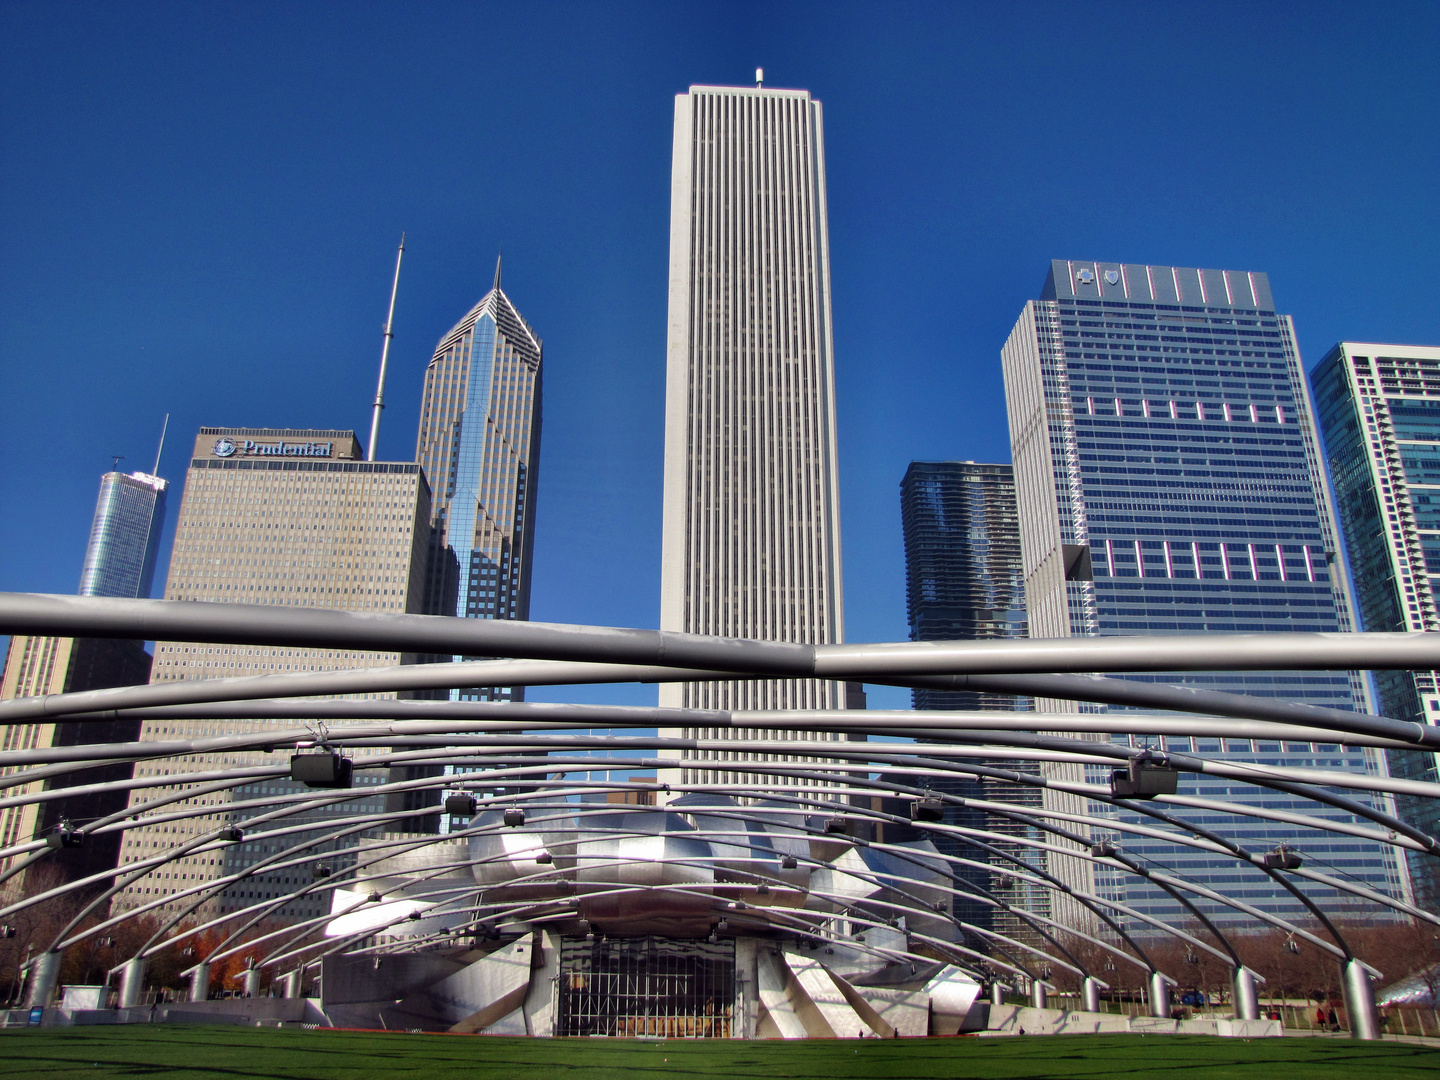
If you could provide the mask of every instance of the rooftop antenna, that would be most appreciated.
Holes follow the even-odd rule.
[[[503,248],[497,254],[497,261],[493,286],[493,291],[500,291],[501,287],[501,266],[503,255]]]
[[[373,406],[372,426],[370,433],[366,460],[374,461],[376,457],[379,427],[382,411],[384,407],[383,398],[388,361],[388,354],[392,337],[393,317],[396,299],[401,262],[404,250],[404,234],[403,232],[398,251],[391,298],[385,326],[381,362],[376,394]]]
[[[158,476],[158,470],[168,427],[169,414],[167,412],[162,427],[162,432],[157,450],[155,465],[151,475]]]
[[[118,464],[120,460],[124,460],[124,455],[112,455],[112,471],[118,471]]]
[[[755,75],[756,84],[757,88],[763,88],[764,74],[763,68],[757,67]]]

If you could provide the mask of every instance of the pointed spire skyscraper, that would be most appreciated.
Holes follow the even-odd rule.
[[[501,260],[497,258],[493,289],[440,340],[426,374],[416,455],[433,487],[431,611],[473,618],[528,619],[537,466],[541,425],[541,341],[501,289]],[[461,696],[510,699],[511,691],[484,689]]]

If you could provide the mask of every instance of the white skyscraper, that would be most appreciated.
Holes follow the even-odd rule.
[[[696,86],[676,99],[673,143],[661,628],[678,631],[807,643],[838,643],[843,635],[831,313],[821,107],[806,91]],[[661,687],[661,705],[748,709],[844,707],[844,687],[836,682],[769,680]]]

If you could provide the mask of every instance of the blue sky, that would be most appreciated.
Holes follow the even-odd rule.
[[[546,374],[533,616],[545,620],[653,627],[657,619],[670,130],[673,95],[693,83],[747,84],[762,65],[769,85],[807,88],[825,104],[848,639],[893,640],[906,636],[897,484],[910,459],[1008,460],[998,348],[1054,257],[1265,270],[1311,364],[1339,338],[1440,344],[1434,275],[1440,232],[1440,5],[1293,3],[533,3],[0,3],[0,590],[74,592],[100,475],[120,453],[126,469],[150,467],[163,414],[173,414],[162,472],[179,485],[195,429],[204,424],[367,428],[396,241],[408,232],[380,456],[412,457],[423,369],[438,338],[488,289],[497,249],[505,248],[505,289],[544,339]],[[653,701],[653,688],[573,694],[591,700]],[[905,705],[905,692],[880,691],[872,704]]]

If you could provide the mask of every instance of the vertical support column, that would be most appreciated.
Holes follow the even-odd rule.
[[[1369,974],[1359,960],[1352,958],[1342,967],[1344,999],[1351,1036],[1363,1040],[1377,1040],[1381,1038],[1379,1019]]]
[[[752,1039],[758,1022],[758,980],[756,938],[741,937],[737,939],[735,945],[735,1000],[732,1023],[732,1038]]]
[[[62,957],[62,953],[48,950],[31,960],[25,1003],[26,1008],[43,1007],[49,1005],[58,981]]]
[[[1169,987],[1164,975],[1158,971],[1153,971],[1150,976],[1149,982],[1151,999],[1150,1004],[1150,1013],[1152,1017],[1161,1018],[1171,1018],[1171,1008]]]
[[[259,968],[252,967],[245,971],[243,984],[244,990],[244,996],[252,998],[260,996],[261,980],[261,972]]]
[[[283,997],[290,999],[301,998],[303,971],[296,968],[285,975],[283,986]]]
[[[1260,1015],[1257,990],[1253,973],[1247,967],[1241,966],[1235,969],[1233,977],[1234,1016],[1240,1020],[1257,1020]]]
[[[1082,982],[1082,1010],[1088,1012],[1100,1012],[1100,984],[1098,980],[1088,975]]]
[[[1039,1009],[1043,1009],[1047,1007],[1047,984],[1042,980],[1037,979],[1032,981],[1031,988],[1031,1002],[1033,1007]]]
[[[191,982],[189,996],[189,1001],[196,1002],[208,1000],[210,976],[210,966],[208,962],[200,961],[192,968],[190,974]]]
[[[118,1008],[132,1008],[141,1004],[146,972],[146,962],[143,957],[137,956],[121,964],[118,997]]]
[[[1004,1005],[1004,994],[1006,987],[997,980],[990,983],[990,1001],[992,1006],[998,1007]]]

